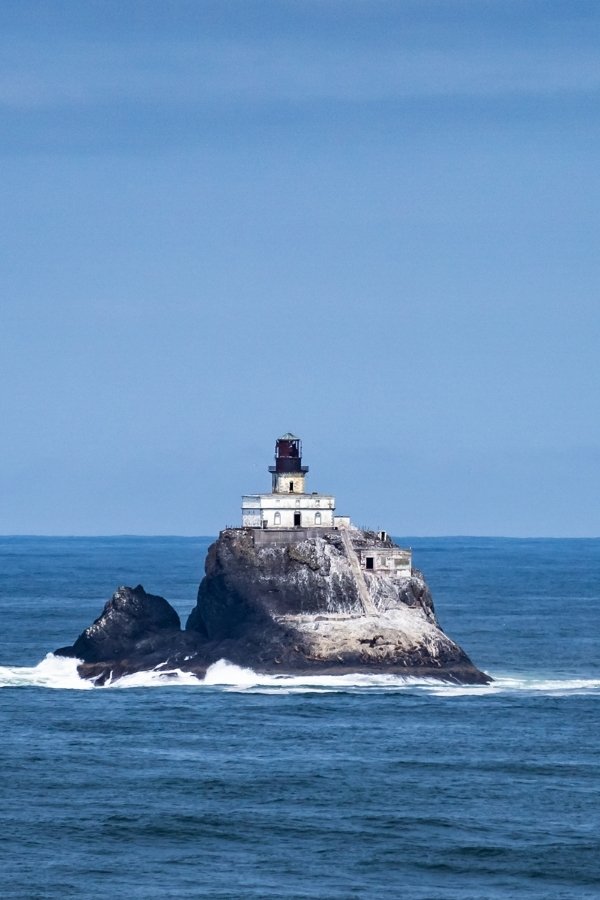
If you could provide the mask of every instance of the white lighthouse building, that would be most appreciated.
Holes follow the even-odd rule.
[[[269,471],[272,475],[272,492],[247,495],[242,496],[242,527],[276,529],[333,527],[343,523],[339,518],[334,516],[335,502],[334,496],[313,492],[307,494],[305,483],[308,467],[302,465],[302,448],[300,438],[290,433],[286,433],[276,441],[275,456],[275,465],[269,466]]]

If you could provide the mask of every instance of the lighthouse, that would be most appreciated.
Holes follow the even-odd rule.
[[[276,439],[274,464],[267,467],[272,479],[271,492],[243,495],[242,500],[242,529],[250,531],[253,546],[292,546],[299,542],[320,537],[338,538],[356,576],[365,609],[369,608],[370,602],[362,573],[383,573],[395,578],[410,576],[412,563],[410,550],[402,550],[389,539],[386,532],[364,532],[352,526],[349,516],[335,515],[335,496],[307,491],[305,482],[309,469],[302,463],[302,443],[299,437],[289,432]]]
[[[307,493],[305,482],[309,467],[302,464],[302,443],[300,438],[289,432],[276,439],[274,465],[269,466],[268,470],[272,478],[272,489],[270,493],[251,494],[242,496],[242,527],[266,529],[333,528],[339,524],[335,515],[335,497],[315,492]]]

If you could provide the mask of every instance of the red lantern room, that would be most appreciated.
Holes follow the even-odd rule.
[[[273,477],[273,492],[280,493],[304,493],[304,478],[310,467],[302,465],[302,446],[300,438],[288,432],[276,441],[275,454],[275,465],[268,468]]]

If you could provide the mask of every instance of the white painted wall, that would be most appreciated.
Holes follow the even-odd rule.
[[[350,527],[351,523],[351,520],[349,516],[334,516],[334,526],[339,527]]]
[[[265,521],[268,528],[293,528],[295,524],[294,518],[297,513],[301,515],[300,526],[305,527],[333,527],[334,521],[335,499],[332,495],[308,494],[297,495],[293,493],[284,494],[270,493],[271,494],[246,495],[242,497],[242,527],[262,527]]]

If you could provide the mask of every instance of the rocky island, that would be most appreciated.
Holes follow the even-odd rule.
[[[487,683],[492,679],[476,668],[462,649],[443,633],[436,619],[432,598],[423,575],[412,567],[411,552],[398,547],[385,533],[358,529],[345,517],[334,516],[334,497],[303,491],[307,467],[302,466],[300,440],[290,433],[277,440],[272,492],[242,498],[243,527],[225,529],[209,549],[196,603],[182,631],[179,615],[164,598],[146,593],[142,586],[118,588],[99,617],[71,646],[58,649],[55,653],[80,659],[79,674],[100,684],[134,672],[158,669],[162,671],[182,670],[203,677],[208,667],[222,658],[262,673],[299,674],[386,673],[426,677],[461,683]]]

